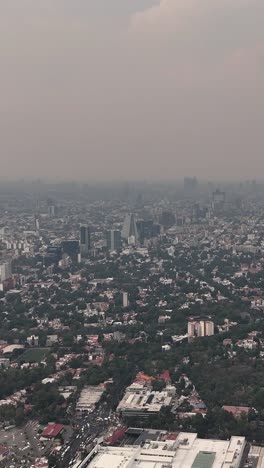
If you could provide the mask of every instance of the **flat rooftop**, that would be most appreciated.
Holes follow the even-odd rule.
[[[165,468],[205,468],[238,468],[245,448],[245,437],[232,437],[230,441],[215,440],[207,439],[198,439],[197,434],[191,433],[179,433],[177,440],[153,441],[146,441],[143,447],[130,446],[124,447],[99,447],[98,453],[93,459],[87,467],[92,468]]]

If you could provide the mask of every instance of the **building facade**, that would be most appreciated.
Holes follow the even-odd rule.
[[[83,255],[88,255],[91,249],[91,238],[90,227],[86,225],[81,225],[80,228],[80,253]]]
[[[121,232],[120,230],[108,230],[106,233],[106,245],[107,249],[111,252],[120,250],[122,245]]]

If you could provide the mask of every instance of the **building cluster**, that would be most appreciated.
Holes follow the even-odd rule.
[[[141,195],[124,190],[123,197],[97,197],[92,192],[86,197],[84,187],[74,194],[54,189],[54,199],[50,200],[50,194],[35,194],[38,203],[29,202],[26,193],[15,201],[5,198],[0,203],[0,374],[9,384],[1,390],[0,409],[9,424],[20,417],[41,419],[41,412],[34,398],[35,391],[43,398],[49,391],[54,400],[54,418],[41,434],[44,439],[58,439],[65,434],[62,423],[65,419],[75,434],[83,421],[114,403],[115,417],[121,425],[106,447],[99,447],[90,463],[92,467],[116,466],[129,467],[142,465],[166,468],[210,466],[238,467],[246,444],[242,436],[226,441],[201,440],[195,433],[170,434],[165,432],[142,434],[139,446],[126,444],[121,448],[111,446],[111,440],[132,436],[127,431],[128,420],[146,423],[167,413],[179,425],[198,415],[205,419],[207,408],[206,394],[194,385],[192,369],[203,359],[212,366],[224,358],[229,365],[241,356],[251,362],[264,359],[264,333],[261,328],[264,306],[264,241],[263,202],[254,194],[246,198],[232,194],[230,190],[215,186],[201,192],[196,177],[186,177],[181,193],[161,189]],[[249,415],[250,404],[236,406],[232,394],[223,409],[236,418]],[[134,368],[124,380],[120,369],[126,370],[126,364]],[[38,457],[35,467],[45,466],[46,457]],[[213,350],[205,357],[203,351],[211,340]],[[197,351],[190,359],[189,350],[197,345]],[[105,391],[113,384],[115,394]],[[62,468],[67,464],[60,460]]]
[[[189,339],[191,339],[197,337],[201,337],[210,336],[214,335],[214,322],[210,320],[202,319],[193,319],[188,322],[188,335]]]

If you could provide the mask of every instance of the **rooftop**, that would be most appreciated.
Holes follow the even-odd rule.
[[[44,430],[41,435],[41,436],[50,438],[54,438],[57,437],[64,428],[63,425],[59,424],[49,424]]]
[[[245,437],[232,437],[230,441],[205,439],[198,439],[197,434],[193,433],[180,433],[176,440],[154,441],[146,441],[143,447],[128,446],[120,448],[112,447],[99,447],[98,453],[89,464],[89,468],[118,468],[154,468],[164,468],[164,466],[171,468],[223,468],[238,468],[245,448]]]

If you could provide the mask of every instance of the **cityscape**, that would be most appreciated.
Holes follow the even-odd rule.
[[[0,0],[0,142],[0,468],[264,468],[264,167],[263,144],[264,100],[264,0]]]
[[[103,186],[84,184],[14,183],[1,185],[0,210],[0,366],[0,436],[1,462],[4,466],[19,468],[135,466],[180,467],[258,467],[262,464],[264,431],[264,297],[263,293],[264,243],[264,186],[254,181],[221,185],[187,177],[180,183],[142,185],[135,183]]]

